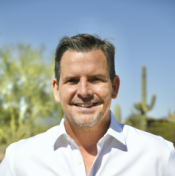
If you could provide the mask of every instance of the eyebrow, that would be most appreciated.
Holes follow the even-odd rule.
[[[109,78],[105,75],[99,74],[90,76],[91,77],[99,77],[105,79]]]
[[[100,74],[96,74],[96,75],[87,76],[90,78],[99,77],[103,79],[107,79],[109,78],[105,75]],[[77,79],[80,77],[78,76],[68,76],[64,78],[63,81],[66,81],[72,79]]]

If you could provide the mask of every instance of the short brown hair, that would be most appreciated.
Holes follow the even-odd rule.
[[[86,52],[90,51],[94,49],[99,49],[103,52],[106,57],[108,65],[109,75],[112,83],[115,76],[115,62],[114,64],[115,58],[114,59],[115,53],[115,48],[113,44],[106,40],[101,40],[98,36],[94,36],[89,34],[80,34],[72,37],[65,36],[60,40],[56,50],[55,57],[55,78],[57,79],[57,83],[59,82],[60,74],[60,67],[61,59],[63,55],[67,50],[71,50],[79,52]]]

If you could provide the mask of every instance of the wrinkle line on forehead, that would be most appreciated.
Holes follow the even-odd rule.
[[[96,53],[97,50],[99,55],[99,53],[105,57],[107,63],[107,59],[105,55],[101,49],[91,49],[93,50],[83,51],[69,50],[66,51],[63,55],[61,59],[62,62],[63,57],[64,59],[65,54],[72,53],[74,53],[76,56],[73,57],[80,56],[84,55],[85,56],[86,55],[85,59],[86,58],[88,59],[92,57],[87,57],[88,55],[91,56],[93,56],[89,53],[94,53],[94,51],[96,55],[97,51]]]
[[[101,50],[93,50],[86,52],[80,52],[67,50],[64,54],[61,60],[60,68],[60,72],[61,72],[70,64],[74,64],[69,67],[73,70],[76,70],[76,65],[77,67],[77,68],[82,65],[85,68],[83,69],[88,69],[87,65],[88,66],[91,66],[91,62],[93,67],[94,66],[93,63],[94,60],[98,59],[98,63],[97,61],[96,65],[101,64],[98,66],[103,66],[100,68],[107,69],[109,74],[109,70],[106,56],[104,54]],[[64,64],[62,63],[66,63],[66,65]],[[105,57],[105,61],[104,59]]]

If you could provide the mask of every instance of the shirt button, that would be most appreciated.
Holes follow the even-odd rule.
[[[71,138],[67,137],[67,140],[70,141],[70,139]]]
[[[81,165],[82,162],[81,161],[77,161],[78,165]]]

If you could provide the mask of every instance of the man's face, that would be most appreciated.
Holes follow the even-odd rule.
[[[107,60],[105,56],[101,50],[94,50],[87,52],[79,52],[67,50],[64,54],[61,61],[61,69],[59,83],[58,87],[56,84],[56,79],[53,80],[52,84],[56,101],[61,103],[65,114],[65,118],[71,123],[81,126],[91,127],[104,119],[109,120],[109,111],[111,102],[111,98],[116,98],[118,90],[119,84],[119,78],[117,77],[113,80],[115,80],[113,84],[111,84],[109,73],[107,65]]]

